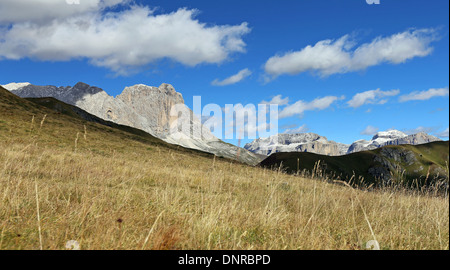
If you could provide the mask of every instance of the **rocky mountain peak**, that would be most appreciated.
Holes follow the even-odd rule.
[[[123,90],[122,94],[118,96],[125,97],[130,101],[133,97],[152,97],[154,100],[158,97],[163,97],[171,99],[173,104],[178,104],[183,103],[184,105],[184,100],[181,93],[176,92],[173,86],[165,83],[158,87],[149,86],[142,84],[137,84],[133,86],[127,87]]]
[[[372,140],[383,139],[389,139],[393,140],[394,139],[403,138],[407,136],[407,134],[397,130],[390,130],[388,131],[384,131],[376,133],[373,137]]]
[[[79,83],[75,84],[73,88],[79,89],[81,90],[85,90],[89,88],[91,86],[87,84],[82,82],[77,82]]]
[[[379,132],[369,141],[363,140],[359,140],[354,142],[348,149],[348,153],[360,152],[361,151],[372,150],[383,146],[390,145],[397,145],[408,144],[415,145],[427,143],[436,141],[440,141],[440,139],[436,137],[427,134],[423,132],[420,132],[416,134],[408,135],[400,131],[396,130],[388,130],[390,131]]]
[[[165,93],[171,95],[175,95],[178,93],[175,90],[175,89],[172,85],[164,83],[162,84],[157,88],[159,89]]]
[[[280,134],[266,138],[257,139],[252,142],[245,145],[245,149],[260,154],[269,155],[278,152],[310,152],[325,155],[335,156],[348,154],[362,151],[371,150],[388,145],[397,145],[406,144],[417,145],[436,141],[440,141],[440,139],[422,132],[416,134],[408,135],[403,132],[397,130],[381,131],[374,135],[371,141],[363,140],[356,141],[350,145],[329,141],[326,137],[313,133],[285,134]]]
[[[257,139],[250,143],[246,144],[244,148],[248,150],[259,154],[268,155],[279,152],[310,152],[325,155],[336,156],[345,154],[348,148],[348,145],[343,144],[332,141],[328,141],[327,138],[314,133],[300,133],[296,134],[280,134],[265,138]]]
[[[114,98],[101,89],[81,82],[72,87],[41,86],[27,85],[10,92],[22,97],[53,97],[64,102],[78,107],[96,116],[106,120],[140,129],[167,142],[203,151],[230,158],[236,158],[239,148],[222,142],[212,134],[208,128],[203,128],[200,120],[195,117],[193,113],[184,103],[182,95],[176,91],[172,85],[163,83],[158,87],[147,86],[143,84],[139,84],[125,88],[121,94]],[[239,156],[240,160],[254,165],[261,161],[261,157],[247,151],[241,151]],[[181,117],[171,116],[171,108],[180,103],[183,110]],[[190,129],[177,130],[177,123],[186,123],[191,125]]]
[[[106,94],[103,89],[93,86],[91,86],[88,84],[81,82],[79,82],[72,87],[68,87],[64,88],[67,92],[67,90],[70,91],[75,98],[78,97],[85,97],[83,96],[87,94],[91,95],[94,95],[102,92]]]

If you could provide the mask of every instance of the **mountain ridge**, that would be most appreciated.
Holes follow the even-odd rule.
[[[262,157],[246,150],[224,142],[215,137],[208,129],[203,127],[200,121],[185,104],[181,93],[176,92],[172,85],[164,83],[157,87],[138,84],[125,88],[123,92],[115,97],[110,96],[103,89],[79,82],[73,86],[58,87],[50,85],[44,86],[37,86],[31,84],[9,91],[17,96],[25,98],[38,98],[51,97],[84,110],[102,119],[119,124],[137,128],[146,132],[169,143],[210,153],[232,159],[238,159],[243,162],[254,165],[261,161]],[[171,110],[175,104],[181,115],[175,117],[171,115]],[[189,130],[178,130],[180,123],[189,123]]]
[[[274,153],[285,152],[307,152],[331,156],[339,156],[364,151],[376,149],[388,145],[401,145],[405,144],[418,145],[441,140],[434,136],[421,132],[409,135],[397,130],[380,131],[374,135],[370,141],[364,140],[358,140],[349,145],[329,140],[325,137],[314,133],[280,134],[265,138],[259,138],[250,143],[246,144],[244,148],[250,151],[268,156]]]
[[[102,119],[124,125],[140,129],[169,143],[203,151],[230,158],[237,157],[250,164],[255,165],[262,160],[262,156],[266,156],[279,152],[307,152],[332,156],[339,156],[367,150],[372,150],[387,145],[395,145],[408,144],[417,145],[440,140],[439,138],[423,133],[409,135],[397,130],[389,130],[376,133],[370,141],[364,140],[358,140],[349,145],[329,140],[325,137],[314,133],[280,134],[266,138],[260,138],[246,144],[243,149],[233,145],[227,144],[215,137],[208,128],[203,128],[201,122],[185,104],[182,94],[176,91],[172,85],[164,83],[157,87],[138,84],[124,88],[123,92],[115,97],[110,96],[103,89],[79,82],[73,86],[58,87],[50,85],[46,86],[39,86],[28,83],[12,83],[8,84],[10,92],[25,98],[34,98],[53,97],[64,102],[78,107]],[[171,108],[175,105],[180,105],[182,113],[179,117],[171,117]],[[180,123],[189,123],[190,127],[188,133],[177,130]]]
[[[279,152],[311,152],[320,154],[336,156],[344,154],[344,150],[346,151],[347,145],[330,141],[326,137],[313,133],[300,133],[298,134],[280,134],[268,137],[269,138],[261,138],[257,139],[252,142],[245,145],[244,148],[250,151],[260,154],[268,155]]]
[[[437,141],[418,145],[387,145],[376,149],[358,152],[342,156],[329,156],[305,152],[291,152],[277,153],[273,154],[260,163],[260,166],[275,169],[282,169],[291,174],[296,174],[305,171],[309,173],[319,170],[333,180],[340,179],[346,181],[351,181],[357,185],[364,184],[374,184],[378,186],[388,185],[396,181],[400,181],[409,186],[415,185],[422,186],[436,183],[441,180],[448,190],[449,141]]]
[[[63,141],[67,141],[66,130],[77,130],[87,132],[87,139],[91,138],[92,133],[102,134],[103,137],[110,135],[116,139],[133,141],[142,143],[150,147],[154,146],[181,153],[187,153],[208,158],[212,158],[213,154],[199,150],[181,147],[181,146],[168,143],[144,131],[139,129],[105,120],[89,113],[75,106],[63,102],[52,97],[38,98],[22,98],[12,93],[8,90],[0,86],[0,111],[2,112],[0,122],[0,130],[7,129],[3,127],[10,125],[9,133],[18,131],[17,125],[26,121],[26,127],[31,119],[40,118],[44,116],[41,126],[44,129],[48,128],[52,131],[44,135],[51,137],[50,141],[56,140]],[[25,132],[31,133],[33,128]],[[39,135],[44,137],[43,131]],[[7,132],[0,135],[7,135]],[[31,124],[34,124],[32,119]]]
[[[407,134],[397,130],[390,130],[376,133],[370,141],[362,140],[358,140],[351,144],[348,150],[347,154],[363,151],[376,149],[388,145],[404,145],[402,144],[418,145],[436,141],[441,141],[440,139],[431,135],[421,132],[414,134],[407,135]]]

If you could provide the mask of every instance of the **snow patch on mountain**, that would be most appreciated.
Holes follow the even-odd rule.
[[[347,145],[330,141],[325,137],[312,133],[300,133],[298,134],[280,134],[265,138],[257,139],[250,143],[246,144],[244,148],[255,153],[266,155],[268,155],[279,152],[310,152],[325,155],[336,156],[345,154],[349,146]]]
[[[350,145],[347,154],[363,151],[376,149],[377,148],[388,145],[395,145],[408,144],[415,145],[427,143],[435,141],[440,141],[440,139],[422,132],[420,133],[409,135],[397,130],[388,130],[390,131],[379,132],[373,136],[373,137],[370,141],[364,140],[359,140]]]
[[[0,85],[7,90],[12,91],[28,85],[29,85],[31,84],[27,82],[21,83],[16,83],[12,82],[14,83],[9,83],[5,85]]]

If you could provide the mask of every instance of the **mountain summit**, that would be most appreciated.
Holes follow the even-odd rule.
[[[206,152],[233,159],[238,157],[240,161],[255,165],[263,159],[255,154],[233,145],[225,143],[213,135],[208,128],[203,128],[200,120],[196,118],[191,110],[185,104],[181,93],[176,92],[173,86],[169,84],[162,84],[158,87],[155,87],[139,84],[125,88],[122,93],[115,98],[107,94],[103,89],[80,82],[72,87],[41,86],[26,84],[17,88],[11,87],[11,92],[23,98],[37,98],[52,97],[64,102],[78,107],[98,117],[115,123],[140,129],[169,143]],[[190,124],[191,129],[178,131],[178,122]],[[171,109],[176,104],[181,113],[176,116],[171,116]]]
[[[259,154],[268,155],[279,152],[310,152],[318,154],[333,156],[337,156],[345,154],[349,146],[344,144],[328,140],[327,138],[314,133],[300,133],[298,134],[280,134],[272,136],[268,138],[263,138],[257,139],[250,143],[246,144],[244,148],[248,150]]]
[[[270,155],[274,153],[283,152],[307,152],[329,156],[338,156],[363,151],[371,150],[388,145],[401,145],[405,144],[416,145],[437,141],[441,141],[440,139],[422,132],[417,134],[409,135],[397,130],[388,130],[390,131],[377,132],[370,141],[364,140],[359,140],[349,145],[332,141],[330,141],[325,137],[312,133],[286,134],[280,134],[272,136],[268,138],[263,138],[257,139],[250,143],[246,144],[244,148],[255,153],[266,155]]]
[[[359,140],[351,144],[347,152],[348,154],[351,153],[375,149],[383,146],[390,145],[401,145],[405,144],[416,145],[423,144],[436,141],[442,141],[438,138],[422,132],[416,134],[408,135],[400,131],[396,130],[388,130],[390,131],[379,132],[373,136],[373,137],[370,141],[364,140]]]

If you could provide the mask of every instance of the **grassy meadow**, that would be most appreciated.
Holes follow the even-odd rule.
[[[326,249],[365,249],[368,241],[376,239],[382,249],[397,250],[449,249],[449,197],[404,190],[362,190],[324,180],[317,176],[312,179],[251,166],[166,144],[150,136],[142,136],[56,112],[19,98],[3,91],[0,95],[0,249],[63,250],[68,240],[78,240],[81,249],[261,249],[293,250]]]

